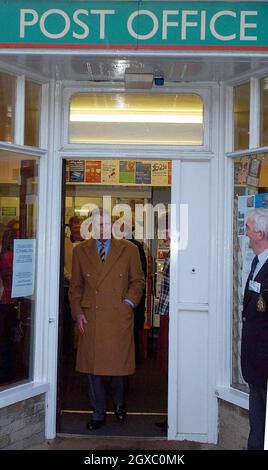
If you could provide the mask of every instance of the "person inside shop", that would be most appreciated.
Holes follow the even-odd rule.
[[[84,219],[80,216],[75,215],[75,216],[70,217],[69,221],[69,225],[70,235],[65,238],[64,245],[64,276],[65,280],[69,283],[71,278],[72,268],[72,260],[73,250],[75,246],[79,243],[84,240],[81,235],[80,231],[81,225]]]
[[[15,229],[8,228],[3,234],[1,251],[0,256],[0,274],[3,286],[3,290],[0,301],[0,384],[8,383],[14,379],[16,375],[16,354],[14,333],[18,325],[18,321],[17,298],[12,297],[13,260],[14,240],[19,238],[19,232]]]
[[[96,430],[105,424],[106,412],[106,400],[105,379],[109,378],[114,406],[115,416],[120,423],[125,423],[127,414],[125,396],[125,377],[135,373],[134,335],[133,330],[134,317],[133,310],[139,303],[143,293],[144,285],[144,277],[137,246],[126,240],[111,238],[111,219],[110,214],[101,209],[95,209],[91,216],[92,225],[91,238],[74,247],[72,272],[69,293],[72,315],[76,321],[79,333],[78,342],[76,367],[77,371],[88,374],[89,394],[93,412],[92,417],[86,427],[90,430]]]
[[[70,283],[72,268],[72,264],[73,250],[75,246],[84,240],[81,235],[80,230],[83,218],[77,215],[75,215],[69,218],[69,236],[65,237],[64,244],[64,300],[63,331],[62,333],[63,337],[62,345],[63,351],[63,362],[72,362],[74,354],[75,344],[75,330],[74,328],[75,324],[71,314],[69,299],[68,295]]]
[[[249,246],[255,255],[252,262],[250,272],[245,287],[242,317],[241,366],[244,379],[249,384],[249,417],[250,431],[248,439],[248,450],[264,450],[264,444],[266,404],[268,371],[268,209],[262,208],[258,208],[251,211],[248,215],[246,225],[246,234],[249,239]]]
[[[18,219],[11,219],[6,225],[4,224],[0,224],[0,250],[1,252],[2,243],[1,241],[3,237],[4,232],[7,230],[15,230],[19,235],[19,230],[20,226],[19,221]]]
[[[17,231],[18,232],[19,232],[20,224],[18,219],[14,219],[10,220],[7,224],[7,229],[13,229]]]
[[[160,323],[158,340],[157,345],[157,361],[161,369],[167,378],[168,376],[168,354],[169,340],[168,342],[169,334],[169,296],[170,274],[170,251],[168,251],[164,264],[161,279],[161,281],[157,312],[160,316]],[[161,215],[158,223],[163,225],[160,237],[169,244],[170,242],[170,228],[169,230],[170,219],[169,212]],[[155,423],[157,427],[160,427],[166,433],[168,426],[167,420]]]
[[[145,318],[145,311],[146,293],[146,289],[144,288],[141,300],[140,301],[134,310],[134,329],[135,351],[135,355],[136,365],[140,364],[142,360],[141,339],[141,334],[143,330],[144,326]],[[146,255],[142,243],[134,238],[133,236],[128,240],[138,247],[138,249],[143,272],[145,281],[146,283],[147,275],[147,264]]]
[[[145,312],[146,292],[146,288],[144,288],[142,297],[139,303],[134,310],[134,330],[135,352],[135,357],[136,365],[140,364],[142,360],[141,339],[141,333],[143,329],[145,320]],[[138,247],[142,269],[144,274],[145,284],[147,277],[147,264],[146,255],[144,250],[143,243],[139,241],[134,238],[135,227],[132,227],[132,223],[130,219],[124,217],[123,222],[119,228],[122,230],[119,233],[119,237],[122,236],[126,239],[130,241]]]

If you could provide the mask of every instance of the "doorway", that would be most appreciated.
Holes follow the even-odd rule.
[[[167,422],[167,407],[168,385],[167,370],[163,366],[163,355],[159,350],[159,335],[160,317],[158,313],[158,304],[162,272],[169,249],[169,243],[157,237],[157,224],[154,224],[153,232],[145,228],[149,220],[146,216],[146,210],[157,210],[151,214],[157,223],[157,213],[168,209],[171,199],[171,161],[152,162],[129,160],[81,160],[69,159],[64,161],[62,207],[61,289],[59,341],[59,366],[57,429],[59,433],[114,436],[163,437],[167,436],[167,429],[160,424]],[[116,422],[113,410],[113,404],[109,394],[109,385],[107,381],[107,423],[105,427],[93,432],[85,428],[90,416],[90,404],[88,394],[87,375],[75,371],[75,362],[78,334],[71,316],[68,298],[68,289],[70,277],[70,249],[87,237],[82,229],[92,207],[102,208],[109,203],[113,217],[129,217],[129,213],[123,213],[126,206],[131,210],[131,235],[127,236],[138,246],[146,282],[143,304],[137,310],[134,325],[136,365],[136,374],[127,378],[126,387],[128,416],[127,425]],[[143,234],[140,229],[144,222]],[[152,170],[154,175],[152,185]]]
[[[73,182],[83,188],[90,182],[95,187],[107,186],[109,191],[121,185],[134,189],[135,183],[133,173],[128,165],[128,161],[139,162],[139,186],[149,187],[147,170],[149,162],[153,166],[155,161],[167,162],[172,160],[167,171],[170,181],[172,207],[177,211],[171,219],[170,281],[169,352],[169,368],[168,401],[169,418],[168,439],[193,440],[201,442],[214,442],[217,430],[217,402],[214,392],[214,363],[216,358],[213,337],[209,332],[215,329],[215,306],[216,282],[215,245],[211,244],[211,240],[217,239],[217,227],[215,217],[211,217],[211,210],[214,215],[217,211],[217,188],[213,179],[216,173],[218,144],[217,133],[212,133],[213,129],[217,129],[218,109],[217,105],[218,87],[205,86],[197,90],[189,87],[179,91],[202,97],[202,113],[188,129],[185,149],[168,146],[156,148],[136,145],[135,136],[140,137],[141,133],[129,132],[125,147],[121,149],[119,132],[115,142],[109,144],[105,150],[91,145],[93,141],[83,140],[87,135],[88,119],[92,120],[96,114],[85,112],[86,125],[81,124],[82,117],[78,119],[77,112],[70,121],[71,105],[65,108],[66,121],[74,125],[74,130],[80,128],[84,132],[71,142],[66,132],[64,139],[64,158],[75,162],[71,170]],[[199,145],[191,138],[202,120],[203,137],[202,141],[203,145]],[[76,90],[72,87],[65,90],[64,98],[70,104]],[[111,163],[115,162],[115,168],[121,175],[120,180],[113,181],[115,175]],[[105,180],[99,180],[101,172],[99,167],[105,163]],[[180,121],[177,136],[185,136],[185,126],[180,129]],[[161,127],[161,135],[165,138],[165,128],[170,127],[170,123]],[[109,133],[113,126],[120,127],[121,123],[110,122]],[[83,419],[86,423],[89,409],[88,405]],[[183,213],[186,205],[188,214],[184,220]],[[91,122],[91,126],[97,131],[100,127]],[[63,212],[63,227],[67,223]],[[216,106],[210,107],[212,97]],[[59,413],[64,408],[58,404]],[[154,416],[154,423],[161,420]],[[159,188],[165,186],[161,180]],[[147,135],[146,126],[143,135]],[[212,279],[213,288],[209,288]],[[87,99],[87,92],[82,96]],[[116,103],[123,103],[117,98]],[[152,119],[151,111],[148,116]],[[99,140],[103,136],[99,133]],[[116,117],[113,113],[113,122]]]

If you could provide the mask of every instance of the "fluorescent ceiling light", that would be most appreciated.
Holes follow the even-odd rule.
[[[158,114],[137,114],[139,113],[131,114],[109,114],[105,113],[101,114],[81,114],[71,113],[70,118],[70,122],[90,122],[123,123],[160,123],[167,124],[165,123],[176,124],[203,124],[203,116],[200,114],[178,114],[174,115],[164,114],[166,115]]]

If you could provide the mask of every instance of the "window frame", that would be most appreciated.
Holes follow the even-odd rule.
[[[202,90],[202,86],[198,86],[198,94],[193,86],[184,84],[181,86],[170,84],[161,89],[145,90],[126,90],[121,86],[116,85],[102,86],[93,84],[90,87],[87,85],[76,86],[78,85],[64,87],[62,98],[63,113],[62,130],[62,147],[67,150],[83,150],[89,147],[93,149],[107,151],[114,151],[115,145],[123,149],[128,149],[132,147],[137,151],[150,148],[150,150],[161,150],[165,151],[168,146],[171,153],[176,153],[185,150],[186,152],[193,151],[199,152],[204,151],[209,151],[211,148],[211,140],[212,140],[209,117],[211,102],[210,90],[205,85]],[[143,93],[154,94],[179,94],[196,95],[202,100],[204,109],[203,132],[203,144],[194,146],[188,145],[170,145],[158,144],[154,145],[150,144],[90,144],[69,143],[69,104],[72,97],[78,94],[91,92],[108,93],[126,93],[124,92],[135,94]]]
[[[225,133],[225,138],[221,145],[221,152],[224,157],[223,168],[223,176],[226,193],[223,205],[222,237],[224,249],[221,259],[222,274],[220,277],[222,281],[221,308],[223,315],[219,323],[219,336],[220,342],[219,349],[220,369],[218,375],[216,394],[219,398],[248,410],[248,393],[242,391],[232,387],[232,331],[233,283],[233,201],[234,196],[233,179],[233,173],[234,159],[237,157],[245,157],[252,153],[256,154],[268,152],[268,147],[260,147],[260,121],[261,117],[260,108],[260,80],[268,75],[268,69],[266,68],[254,74],[247,74],[234,80],[229,80],[223,83],[222,95],[223,105],[221,116],[224,125]],[[249,148],[244,150],[234,151],[234,117],[233,108],[234,86],[250,81],[250,95]]]
[[[70,136],[71,132],[70,130],[71,126],[70,115],[71,104],[72,100],[85,94],[90,95],[91,93],[97,95],[113,94],[117,93],[123,95],[132,95],[140,96],[138,95],[161,96],[189,96],[197,98],[199,100],[202,107],[202,117],[204,122],[205,117],[204,112],[205,106],[203,98],[197,93],[186,93],[185,91],[182,93],[166,93],[160,90],[153,90],[148,93],[148,90],[130,91],[132,90],[124,90],[124,92],[112,91],[105,91],[98,92],[91,90],[91,92],[86,92],[84,91],[77,93],[72,94],[68,101],[69,105],[68,114],[68,131],[67,136],[68,144],[75,145],[85,145],[89,146],[94,145],[100,145],[99,142],[88,142],[84,144],[81,142],[74,143],[69,141]],[[141,143],[133,141],[127,142],[124,144],[120,144],[120,142],[112,142],[103,145],[126,145],[130,147],[133,146],[143,145],[145,147],[151,147],[153,144],[157,147],[161,146],[170,147],[192,147],[200,149],[204,146],[204,140],[205,136],[204,129],[206,124],[202,123],[201,127],[202,143],[196,144],[186,144],[172,143],[164,142],[155,144],[151,141]],[[170,123],[159,123],[157,124],[163,126],[163,133],[167,125],[168,127]],[[119,127],[121,124],[125,125],[123,118],[122,121],[118,123]],[[179,123],[176,128],[179,132]],[[91,124],[95,127],[95,121]],[[105,113],[105,108],[103,108],[103,113]],[[146,135],[148,131],[144,134]],[[146,127],[146,121],[145,124]]]
[[[32,348],[33,369],[32,370],[32,379],[24,383],[14,383],[0,391],[0,409],[11,404],[45,393],[50,389],[46,377],[43,349],[47,319],[43,315],[46,298],[44,292],[46,257],[46,246],[48,242],[46,231],[46,217],[43,215],[47,213],[46,200],[48,191],[47,186],[48,161],[47,157],[48,149],[48,108],[50,92],[49,82],[45,79],[37,74],[22,74],[20,69],[14,66],[3,64],[0,61],[0,70],[5,73],[11,74],[17,78],[15,113],[15,130],[14,134],[15,142],[11,144],[6,142],[0,141],[0,150],[37,157],[39,161],[38,215],[37,220],[36,254],[35,294],[35,313],[34,334]],[[36,82],[42,86],[40,124],[41,133],[40,131],[39,147],[24,146],[24,102],[25,96],[24,87],[26,79],[30,81]]]

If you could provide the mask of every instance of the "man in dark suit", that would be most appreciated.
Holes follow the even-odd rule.
[[[145,318],[145,310],[146,292],[144,288],[141,300],[134,310],[134,332],[135,350],[135,354],[136,364],[140,364],[142,358],[141,347],[140,341],[141,343],[140,335],[142,330],[143,330]],[[142,268],[144,275],[145,283],[147,276],[147,262],[145,252],[142,243],[138,241],[133,238],[128,239],[138,247]]]
[[[262,208],[251,210],[248,216],[246,226],[246,234],[249,239],[249,246],[253,251],[255,255],[251,266],[251,270],[245,287],[243,311],[242,314],[243,322],[242,333],[241,356],[242,373],[245,380],[249,385],[249,410],[250,432],[248,440],[248,450],[262,450],[264,446],[266,404],[268,369],[268,209]]]

